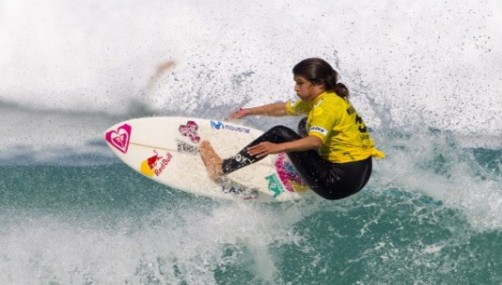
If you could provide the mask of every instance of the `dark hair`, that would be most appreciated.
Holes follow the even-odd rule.
[[[294,66],[293,71],[295,75],[303,77],[313,84],[317,85],[320,84],[324,84],[327,91],[333,91],[339,96],[347,99],[349,95],[349,90],[344,84],[337,82],[338,78],[338,73],[331,66],[331,65],[322,59],[318,58],[308,58],[303,60]]]

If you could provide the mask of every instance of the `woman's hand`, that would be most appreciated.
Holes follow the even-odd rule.
[[[261,106],[248,108],[241,108],[231,114],[226,119],[231,120],[239,119],[246,116],[253,115],[258,115],[279,116],[283,116],[287,115],[286,107],[286,103],[282,102],[277,102],[275,103],[269,104]]]
[[[229,120],[234,120],[239,119],[248,115],[249,115],[249,113],[248,109],[243,108],[239,108],[239,109],[231,114],[226,118]]]
[[[283,151],[282,147],[278,144],[273,143],[269,142],[262,142],[258,144],[253,146],[252,146],[247,149],[248,153],[249,154],[258,158],[261,158],[266,156],[270,154],[274,154],[279,153]]]

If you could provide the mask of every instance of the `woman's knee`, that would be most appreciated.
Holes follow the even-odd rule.
[[[296,132],[291,129],[287,127],[282,125],[278,125],[271,128],[268,132],[275,135],[275,136],[287,139],[288,140],[295,140],[300,138],[300,137]]]
[[[305,137],[308,136],[307,127],[307,117],[305,117],[301,119],[298,124],[298,133],[301,137]]]

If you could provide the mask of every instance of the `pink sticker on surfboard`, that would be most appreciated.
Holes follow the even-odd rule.
[[[308,186],[301,178],[298,172],[294,167],[292,163],[286,159],[286,153],[279,153],[275,162],[275,165],[279,178],[285,187],[287,191],[292,192],[302,192],[306,190]]]
[[[188,121],[186,125],[180,125],[178,129],[181,135],[189,137],[192,143],[198,143],[200,140],[201,139],[197,133],[198,127],[197,123],[193,121]]]
[[[115,130],[108,131],[105,135],[105,140],[118,150],[123,153],[126,154],[127,152],[130,140],[131,130],[131,126],[127,124],[123,124],[123,125],[119,127]]]

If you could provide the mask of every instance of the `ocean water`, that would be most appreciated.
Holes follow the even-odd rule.
[[[295,1],[138,1],[134,0],[84,1],[55,0],[46,3],[30,0],[5,0],[0,2],[0,239],[0,284],[465,284],[502,284],[502,63],[501,2],[497,1]],[[373,138],[388,157],[374,163],[374,174],[365,189],[348,199],[332,202],[319,198],[276,204],[225,201],[193,196],[149,181],[119,162],[103,142],[102,131],[122,120],[144,116],[179,115],[221,119],[239,106],[251,106],[295,98],[291,69],[300,59],[313,56],[323,57],[339,70],[341,79],[351,90],[352,102],[372,131]],[[245,118],[242,123],[265,130],[273,124],[295,125],[298,118]]]

